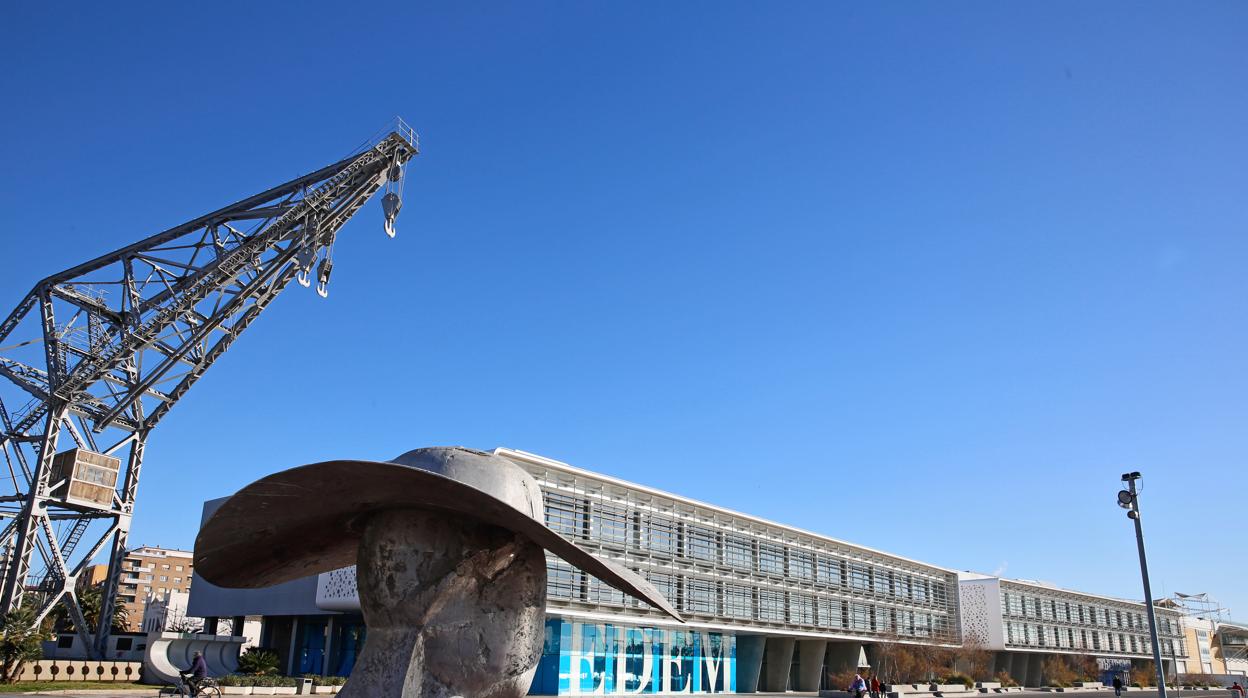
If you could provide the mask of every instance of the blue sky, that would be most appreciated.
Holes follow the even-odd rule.
[[[377,204],[362,210],[340,237],[330,299],[291,287],[172,412],[150,440],[132,542],[189,547],[202,502],[280,468],[333,457],[387,458],[422,445],[509,446],[921,560],[1127,597],[1141,596],[1131,526],[1113,501],[1121,472],[1140,470],[1156,593],[1208,591],[1248,618],[1245,547],[1248,440],[1248,196],[1247,6],[1241,3],[516,3],[510,4],[128,3],[101,5],[10,2],[0,12],[0,153],[0,296],[13,305],[36,279],[331,162],[398,114],[420,130],[423,154],[411,165],[397,239],[385,239]]]

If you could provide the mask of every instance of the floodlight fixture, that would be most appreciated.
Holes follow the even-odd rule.
[[[1117,501],[1119,506],[1125,509],[1130,509],[1133,505],[1134,497],[1129,490],[1121,490],[1117,496]]]

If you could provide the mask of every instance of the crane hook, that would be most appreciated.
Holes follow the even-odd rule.
[[[296,279],[299,284],[305,288],[310,286],[310,274],[313,263],[315,261],[316,251],[313,245],[310,244],[300,249],[296,256],[296,265],[298,269]]]
[[[385,219],[385,231],[388,236],[393,238],[396,233],[394,226],[394,222],[402,205],[402,201],[398,195],[392,191],[388,193],[382,198],[381,202]]]
[[[332,269],[333,264],[329,257],[325,257],[321,262],[318,268],[318,284],[315,291],[323,298],[327,298],[327,287]]]

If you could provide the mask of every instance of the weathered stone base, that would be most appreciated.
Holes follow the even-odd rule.
[[[504,530],[460,517],[426,511],[403,510],[378,513],[365,522],[359,549],[357,575],[361,606],[368,630],[364,649],[340,697],[345,698],[522,698],[528,691],[542,647],[546,580],[545,555],[541,547]]]

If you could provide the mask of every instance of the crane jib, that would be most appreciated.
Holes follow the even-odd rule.
[[[317,294],[326,295],[333,267],[332,250],[338,233],[359,208],[381,190],[385,234],[392,237],[401,202],[404,167],[420,151],[415,133],[399,119],[394,130],[347,158],[41,280],[0,324],[0,400],[0,449],[13,477],[13,494],[0,493],[0,515],[11,519],[0,533],[0,545],[10,553],[0,562],[1,602],[6,609],[18,608],[26,594],[38,594],[36,617],[39,621],[61,603],[85,645],[98,657],[106,646],[111,624],[102,621],[91,636],[74,589],[96,555],[107,548],[109,561],[99,618],[111,618],[134,507],[146,440],[152,429],[293,279],[310,282],[315,272]],[[6,402],[2,390],[9,384],[21,390]],[[68,451],[57,447],[62,435],[70,442]],[[52,522],[68,527],[58,535]]]

